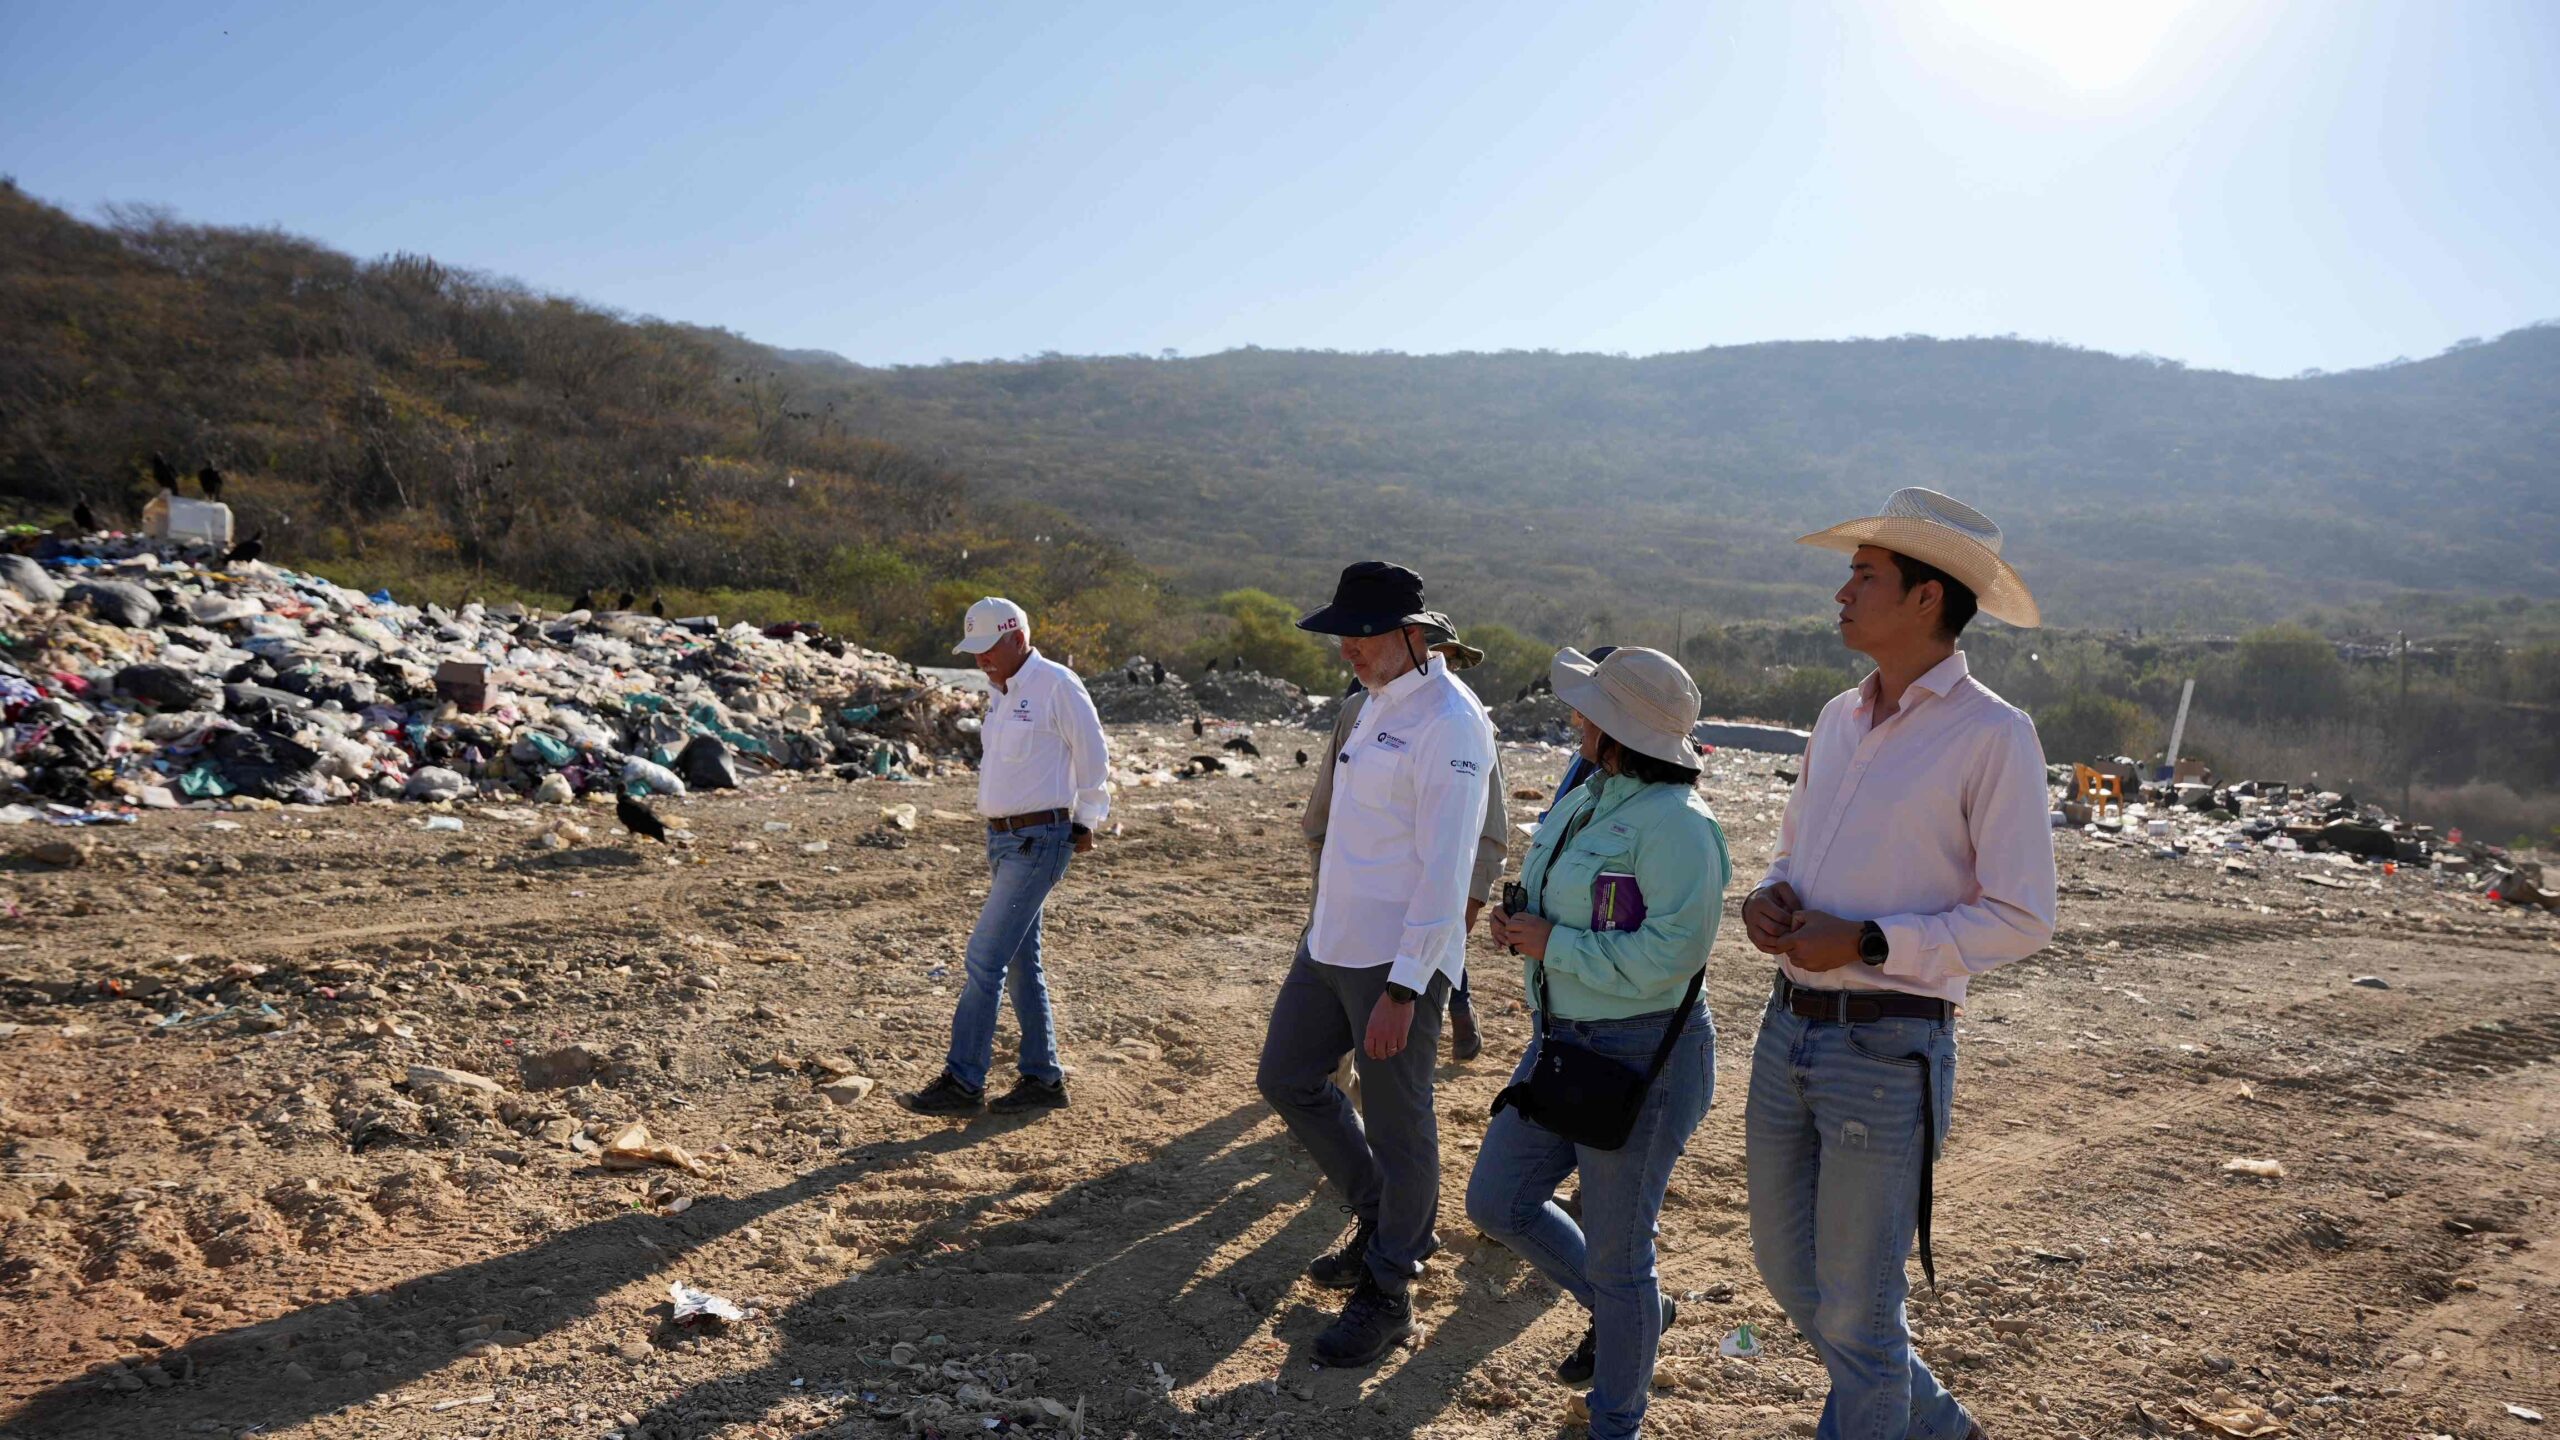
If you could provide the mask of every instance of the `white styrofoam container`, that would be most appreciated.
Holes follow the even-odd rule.
[[[233,517],[228,506],[219,502],[188,499],[164,493],[147,502],[143,516],[145,533],[149,538],[227,547],[233,543]]]

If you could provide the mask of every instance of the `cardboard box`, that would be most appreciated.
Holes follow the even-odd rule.
[[[488,662],[477,658],[457,658],[441,661],[436,672],[435,687],[439,698],[453,703],[466,712],[479,712],[486,707],[488,695]]]

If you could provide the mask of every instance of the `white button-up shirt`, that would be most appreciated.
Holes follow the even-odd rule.
[[[1806,988],[1898,991],[1962,1003],[1968,978],[2032,953],[2049,941],[2056,919],[2056,879],[2044,758],[2031,719],[1972,678],[1960,651],[1911,684],[1893,717],[1874,723],[1881,682],[1874,676],[1830,701],[1817,721],[1782,823],[1777,856],[1762,884],[1791,883],[1807,907],[1854,921],[1875,921],[1888,937],[1889,957],[1880,968],[1856,963],[1818,974],[1783,965],[1790,980]]]
[[[1423,991],[1437,973],[1456,977],[1463,967],[1464,916],[1494,758],[1494,731],[1483,707],[1434,654],[1424,665],[1371,692],[1343,747],[1327,760],[1338,768],[1319,867],[1315,907],[1306,943],[1316,962],[1348,968],[1391,967],[1389,981]]]
[[[1003,818],[1058,809],[1070,810],[1073,823],[1097,829],[1109,811],[1107,745],[1094,704],[1080,678],[1065,666],[1049,660],[1034,649],[1007,683],[993,689],[983,726],[978,808],[982,817]]]

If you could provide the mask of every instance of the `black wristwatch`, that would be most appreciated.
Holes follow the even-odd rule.
[[[1859,955],[1862,962],[1871,967],[1881,967],[1889,957],[1889,940],[1877,922],[1869,921],[1862,924],[1858,942]]]
[[[1407,986],[1391,981],[1385,987],[1386,994],[1399,1004],[1413,1004],[1418,998],[1419,992]]]

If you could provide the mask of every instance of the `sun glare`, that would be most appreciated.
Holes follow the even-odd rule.
[[[2196,5],[2198,0],[1992,0],[1943,0],[1945,15],[1973,39],[2042,70],[2063,88],[2077,93],[2096,94],[2121,90],[2136,82],[2160,54],[2169,35]]]

